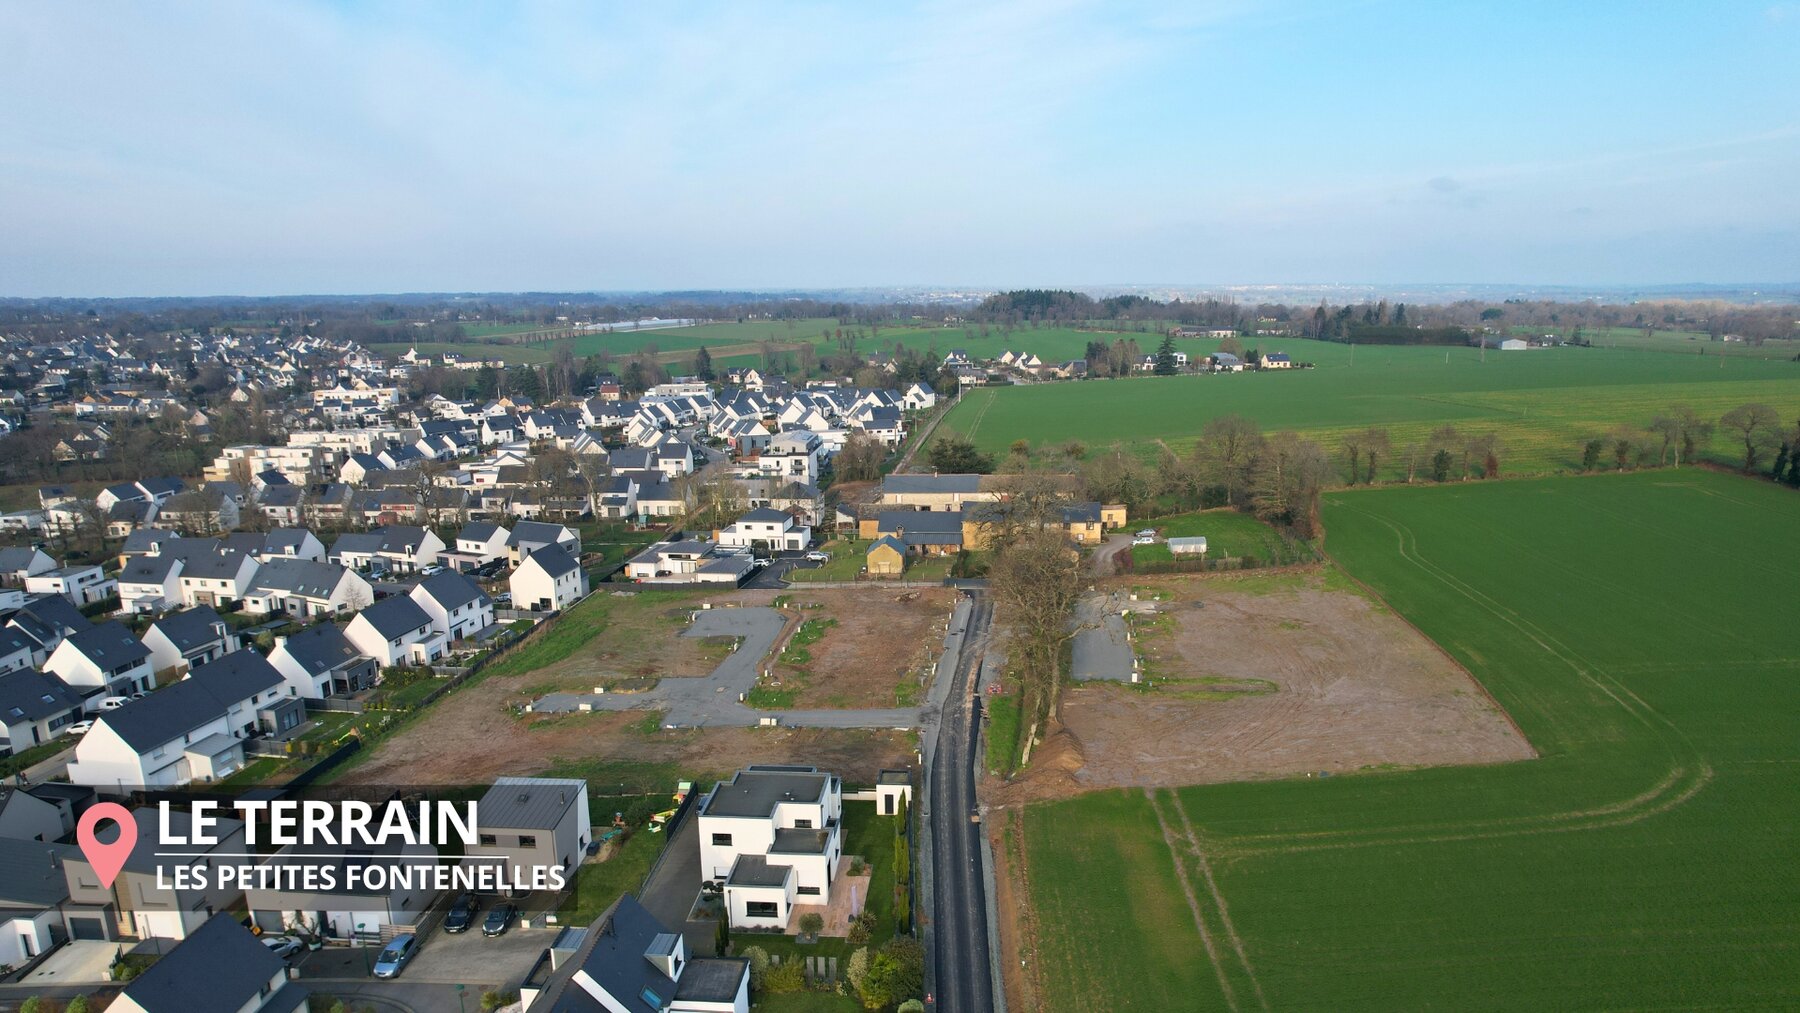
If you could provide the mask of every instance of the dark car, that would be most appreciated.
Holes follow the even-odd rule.
[[[483,923],[483,934],[489,936],[498,936],[504,934],[510,926],[517,912],[516,907],[509,903],[503,903],[489,911]]]
[[[466,893],[457,897],[446,914],[443,925],[444,930],[449,933],[458,933],[466,931],[474,922],[479,906],[477,900],[472,896]]]

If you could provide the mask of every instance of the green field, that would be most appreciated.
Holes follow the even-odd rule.
[[[1300,1009],[1791,1008],[1800,974],[1800,716],[1794,604],[1800,597],[1800,497],[1770,484],[1697,470],[1333,493],[1325,506],[1328,553],[1475,673],[1518,723],[1542,758],[1522,763],[1135,792],[1109,792],[1026,810],[1023,829],[1041,950],[1030,955],[1058,1009]]]
[[[1248,556],[1270,559],[1282,553],[1284,540],[1276,530],[1253,516],[1229,509],[1214,509],[1137,520],[1130,523],[1131,530],[1155,529],[1162,538],[1201,536],[1207,537],[1207,556],[1212,559]],[[1174,558],[1167,546],[1159,542],[1152,545],[1132,546],[1133,559],[1138,563],[1165,562]]]
[[[1345,434],[1373,426],[1387,427],[1396,447],[1423,439],[1438,425],[1453,424],[1466,433],[1498,432],[1502,440],[1501,472],[1545,472],[1577,468],[1583,442],[1621,424],[1644,426],[1662,409],[1685,403],[1711,419],[1744,402],[1767,401],[1789,419],[1800,413],[1800,363],[1753,358],[1677,356],[1641,350],[1564,348],[1482,354],[1477,349],[1342,345],[1293,339],[1259,339],[1265,346],[1317,364],[1313,370],[1088,381],[973,390],[952,409],[937,433],[967,435],[985,452],[1003,452],[1015,440],[1054,445],[1077,439],[1092,447],[1125,441],[1150,454],[1163,444],[1178,453],[1188,453],[1206,420],[1231,413],[1253,418],[1267,431],[1293,429],[1335,448]],[[1728,437],[1717,434],[1712,452],[1721,460],[1731,460]],[[1190,353],[1212,350],[1215,341],[1184,342]],[[1396,455],[1390,454],[1383,472],[1396,475]]]
[[[1643,327],[1586,327],[1582,329],[1582,338],[1597,347],[1646,349],[1680,354],[1790,360],[1800,353],[1800,340],[1770,340],[1761,345],[1737,342],[1727,343],[1711,341],[1709,333],[1697,331],[1656,329],[1647,333]],[[1558,334],[1565,338],[1573,337],[1574,327],[1537,327],[1520,325],[1509,328],[1510,332],[1528,337],[1535,337],[1545,334]]]

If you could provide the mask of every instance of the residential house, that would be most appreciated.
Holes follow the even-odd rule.
[[[580,538],[574,530],[564,525],[533,521],[520,521],[513,529],[507,540],[510,561],[515,565],[519,564],[525,556],[540,548],[553,545],[560,547],[572,557],[578,557],[581,550]]]
[[[737,552],[722,555],[717,553],[718,546],[710,541],[686,539],[652,544],[627,561],[625,573],[635,581],[647,583],[714,583],[735,585],[748,576],[753,568],[753,562],[749,555]]]
[[[413,573],[437,563],[439,554],[447,548],[442,540],[428,528],[406,525],[389,525],[364,534],[347,534],[340,537],[331,548],[330,561],[358,569],[382,569],[399,573]]]
[[[180,577],[186,561],[179,556],[161,553],[154,555],[131,555],[117,577],[121,609],[132,614],[158,613],[179,607],[183,599]]]
[[[749,960],[736,957],[690,957],[683,935],[661,924],[628,892],[587,927],[565,929],[542,955],[519,989],[523,1013],[620,1013],[748,1013],[750,977]]]
[[[249,649],[228,654],[191,670],[183,681],[202,684],[225,708],[228,728],[232,735],[243,738],[259,735],[280,735],[290,731],[304,721],[304,705],[298,697],[286,687],[283,676],[261,655]]]
[[[36,644],[21,631],[11,626],[0,627],[0,674],[16,671],[32,667]]]
[[[472,579],[459,572],[447,570],[428,577],[412,588],[410,596],[431,618],[436,628],[446,633],[452,642],[470,638],[494,623],[494,606],[492,601]]]
[[[1292,367],[1292,361],[1286,353],[1275,352],[1277,353],[1262,353],[1257,360],[1258,369],[1284,369]]]
[[[216,483],[202,489],[186,491],[171,497],[157,508],[154,518],[156,526],[189,534],[204,535],[227,531],[236,527],[240,519],[240,504]]]
[[[151,665],[149,650],[121,623],[113,621],[83,629],[66,637],[49,656],[43,667],[85,698],[96,704],[101,697],[151,691],[154,686],[154,671]]]
[[[51,782],[21,787],[0,787],[0,842],[26,841],[51,842],[62,840],[76,828],[75,800],[67,796],[73,793],[83,793],[91,797],[92,793],[76,786]],[[0,870],[0,882],[5,882],[5,874]],[[0,945],[4,945],[4,935],[0,932]],[[56,873],[60,881],[62,873],[59,867]]]
[[[101,712],[76,747],[76,760],[67,767],[70,782],[121,795],[137,788],[170,788],[196,781],[209,782],[233,774],[243,763],[243,739],[233,731],[230,704],[214,696],[215,682],[184,679],[110,711]]]
[[[108,1008],[116,1013],[297,1013],[308,1008],[310,992],[305,986],[288,980],[286,964],[230,913],[222,911],[210,917],[180,943],[128,983]]]
[[[471,522],[463,527],[456,536],[454,549],[440,554],[440,562],[448,568],[463,572],[471,571],[494,561],[508,558],[508,541],[512,533],[500,525],[484,522]]]
[[[227,547],[215,539],[184,539],[163,545],[163,554],[180,554],[184,564],[178,577],[183,605],[190,607],[201,605],[225,606],[243,598],[253,583],[260,566],[251,555]]]
[[[375,943],[396,933],[419,928],[427,917],[436,892],[428,886],[433,878],[418,871],[438,864],[438,849],[432,844],[409,844],[397,837],[376,845],[310,842],[303,846],[287,846],[271,856],[266,865],[332,869],[332,875],[315,889],[250,888],[243,893],[252,921],[265,933],[295,929],[331,940]],[[373,866],[385,868],[387,875],[351,875],[351,867],[366,868]]]
[[[797,523],[792,515],[783,511],[765,507],[753,510],[741,516],[731,524],[715,532],[715,539],[721,546],[772,551],[803,551],[812,541],[811,528]]]
[[[283,614],[296,617],[331,615],[361,609],[374,601],[373,589],[365,578],[340,564],[278,558],[259,568],[243,599],[243,611],[255,614]]]
[[[204,605],[162,617],[150,626],[143,635],[142,642],[149,649],[152,667],[157,674],[188,671],[241,649],[240,639],[233,630],[212,607]]]
[[[347,696],[371,687],[379,675],[379,669],[374,659],[361,653],[345,636],[343,628],[333,623],[321,622],[297,634],[276,637],[267,661],[280,673],[292,692],[305,699],[321,699],[331,696]]]
[[[81,853],[75,845],[54,843],[55,837],[0,838],[0,967],[21,968],[63,943],[67,937],[62,911],[70,895],[62,864]],[[15,798],[37,805],[44,804],[22,791],[8,792],[8,800]]]
[[[102,601],[117,594],[117,581],[106,576],[99,565],[72,565],[24,577],[24,590],[29,594],[53,594],[62,596],[78,607]]]
[[[58,679],[28,668],[11,671],[0,676],[0,729],[6,736],[5,747],[9,753],[17,754],[61,736],[71,724],[81,720],[84,698],[72,688]]]
[[[777,476],[811,485],[817,485],[822,470],[823,442],[817,433],[801,430],[779,433],[771,439],[768,447],[757,458],[757,470],[763,474]]]
[[[0,587],[23,587],[25,578],[49,572],[57,568],[56,560],[35,546],[22,547],[11,547],[0,549]]]
[[[828,905],[842,855],[842,781],[837,777],[806,766],[753,765],[716,786],[697,806],[702,878],[723,882],[727,915],[733,928],[786,928],[794,904]]]
[[[898,576],[904,573],[906,564],[907,550],[906,545],[893,535],[883,535],[870,544],[866,554],[865,567],[869,576]]]
[[[513,870],[510,879],[529,882],[535,868],[560,867],[570,874],[580,865],[593,838],[586,781],[579,779],[499,777],[477,804],[477,844],[466,848],[467,862],[504,864]]]
[[[510,575],[509,584],[514,609],[534,611],[562,611],[590,593],[588,577],[575,558],[559,545],[548,545],[530,552]]]
[[[346,627],[345,635],[360,652],[373,658],[384,668],[399,665],[426,665],[440,660],[446,652],[449,638],[446,632],[436,629],[430,616],[409,596],[393,596],[363,609]]]
[[[31,644],[31,665],[42,666],[68,635],[92,627],[92,623],[67,599],[57,595],[52,595],[29,600],[8,619],[7,626],[23,635]]]
[[[910,554],[931,556],[952,554],[964,548],[964,513],[926,510],[881,510],[874,519],[863,518],[859,523],[859,536],[871,540],[890,535],[905,545]]]

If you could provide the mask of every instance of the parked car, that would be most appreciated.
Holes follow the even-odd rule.
[[[804,558],[808,561],[824,563],[830,561],[831,557],[829,553],[816,550],[807,552]]]
[[[482,932],[487,936],[499,936],[505,933],[509,927],[517,912],[516,907],[509,903],[504,903],[490,910],[483,923]]]
[[[404,967],[416,953],[418,948],[417,936],[409,933],[395,937],[382,949],[373,966],[373,975],[378,978],[393,978],[398,976]]]
[[[276,956],[285,960],[305,950],[305,943],[291,935],[261,936],[261,942]]]
[[[443,927],[447,933],[458,933],[466,931],[474,922],[478,907],[478,902],[472,895],[465,893],[456,898],[445,917]]]
[[[94,721],[90,720],[82,720],[68,725],[63,731],[64,735],[80,737],[91,730],[94,725]]]
[[[772,560],[768,558],[753,558],[753,566],[761,568],[771,565]]]
[[[1137,539],[1146,539],[1153,540],[1156,536],[1157,532],[1153,529],[1144,529],[1136,532],[1134,538]]]
[[[1156,540],[1154,536],[1144,536],[1140,535],[1133,538],[1132,545],[1150,545],[1155,544]]]
[[[110,696],[103,699],[97,704],[97,711],[109,711],[118,709],[131,701],[131,697],[120,695],[118,696]]]
[[[433,564],[422,568],[419,572],[421,576],[428,577],[440,573],[444,571],[444,566]]]

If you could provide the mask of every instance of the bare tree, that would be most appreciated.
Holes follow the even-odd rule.
[[[1286,524],[1302,537],[1310,537],[1317,532],[1319,496],[1332,471],[1329,457],[1319,445],[1292,432],[1283,432],[1270,437],[1265,443],[1252,479],[1252,503],[1257,516],[1268,522]]]
[[[1750,403],[1731,410],[1719,419],[1720,426],[1738,436],[1744,446],[1744,461],[1743,468],[1746,472],[1754,471],[1763,452],[1779,441],[1780,418],[1775,409],[1764,403]]]
[[[1029,750],[1043,724],[1057,718],[1060,702],[1062,648],[1079,630],[1069,620],[1083,589],[1084,578],[1079,554],[1068,545],[1059,529],[1030,529],[1021,527],[997,545],[988,572],[989,585],[1005,613],[1013,634],[1009,649],[1023,672],[1024,712],[1029,727],[1023,745]]]
[[[1372,485],[1376,480],[1379,461],[1384,458],[1391,452],[1392,446],[1388,430],[1380,427],[1370,427],[1361,434],[1361,438],[1366,465],[1365,481]]]
[[[1194,456],[1196,472],[1201,482],[1224,490],[1227,503],[1237,504],[1247,488],[1251,471],[1263,443],[1260,427],[1252,420],[1236,415],[1228,415],[1210,420],[1203,428],[1195,447]]]

